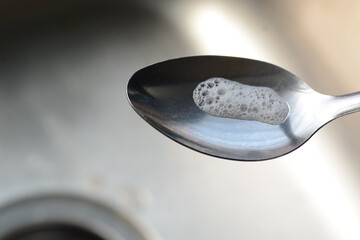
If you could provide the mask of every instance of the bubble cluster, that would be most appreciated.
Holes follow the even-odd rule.
[[[274,125],[282,124],[288,116],[289,108],[287,103],[281,99],[279,95],[272,88],[246,85],[238,82],[218,77],[214,77],[200,83],[198,85],[193,92],[193,99],[196,105],[203,111],[211,115],[221,117],[245,120],[251,120],[258,121]]]

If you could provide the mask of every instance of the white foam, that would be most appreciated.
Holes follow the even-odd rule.
[[[289,106],[272,88],[246,85],[238,82],[229,80],[224,78],[214,77],[200,83],[198,85],[193,92],[193,98],[196,105],[203,111],[214,116],[244,120],[253,120],[275,125],[283,123],[287,118],[289,111]]]

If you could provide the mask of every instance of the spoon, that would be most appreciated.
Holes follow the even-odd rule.
[[[129,101],[136,112],[145,120],[155,128],[178,143],[200,152],[216,157],[234,160],[263,160],[275,158],[286,154],[296,149],[306,142],[314,133],[327,123],[341,116],[360,110],[360,92],[339,96],[330,96],[319,93],[310,88],[305,82],[291,73],[277,66],[264,62],[242,58],[219,56],[194,56],[169,60],[151,65],[136,72],[128,82],[127,91]],[[269,92],[271,91],[287,104],[287,116],[281,123],[271,124],[255,119],[245,119],[217,116],[199,108],[193,98],[194,90],[204,81],[215,77],[226,79],[233,84],[237,84],[254,90],[262,88]],[[231,101],[236,101],[234,97]]]

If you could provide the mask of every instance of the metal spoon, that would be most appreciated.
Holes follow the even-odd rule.
[[[302,80],[286,70],[271,64],[259,61],[241,58],[218,56],[194,56],[164,61],[141,69],[132,76],[127,87],[128,98],[132,106],[139,115],[155,128],[172,139],[194,150],[217,157],[235,160],[264,160],[278,157],[288,153],[302,145],[320,128],[330,121],[341,116],[360,110],[360,92],[339,96],[332,96],[320,94],[312,89]],[[221,77],[247,85],[267,87],[272,89],[289,105],[289,115],[283,123],[277,125],[273,125],[257,121],[235,119],[213,116],[199,109],[193,99],[193,91],[200,82],[213,77]]]

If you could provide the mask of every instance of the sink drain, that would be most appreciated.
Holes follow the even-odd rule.
[[[26,227],[22,229],[19,229],[15,232],[9,234],[2,239],[4,240],[65,240],[63,239],[70,240],[105,240],[92,232],[88,230],[73,226],[64,224],[45,224],[41,226],[36,226]]]
[[[134,219],[124,212],[120,212],[102,203],[85,197],[69,195],[48,195],[44,196],[37,196],[11,202],[11,203],[0,208],[0,240],[56,240],[60,239],[75,240],[158,240],[160,239],[156,233]]]

